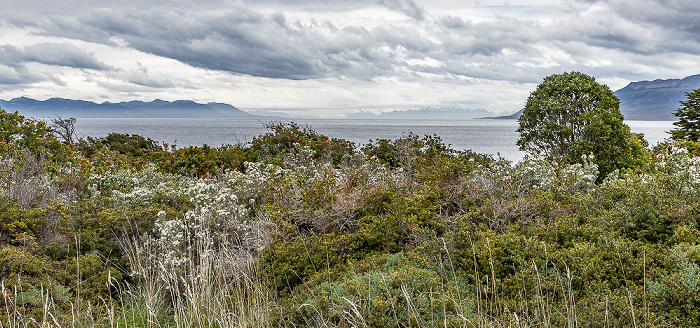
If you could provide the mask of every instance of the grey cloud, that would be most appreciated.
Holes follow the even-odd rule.
[[[62,85],[66,84],[57,76],[54,76],[50,71],[38,70],[35,66],[37,63],[47,65],[69,67],[81,69],[92,69],[97,70],[110,69],[108,66],[96,60],[92,53],[88,53],[77,47],[69,44],[49,43],[42,43],[22,48],[9,45],[4,45],[0,46],[0,84],[7,85],[23,86],[44,81],[49,81],[57,85]]]
[[[132,72],[124,76],[124,80],[132,84],[148,87],[155,88],[168,88],[175,87],[183,83],[176,83],[171,77],[165,76],[154,76],[145,73],[143,74]],[[193,85],[189,85],[190,87]]]
[[[98,61],[95,57],[93,53],[87,53],[81,49],[73,45],[65,43],[42,43],[30,46],[24,48],[24,55],[26,60],[32,61],[49,65],[63,66],[77,68],[101,70],[110,69],[110,67]]]
[[[223,14],[215,12],[194,13],[168,12],[163,13],[127,10],[119,12],[108,10],[97,10],[80,19],[56,18],[41,26],[46,34],[61,34],[88,41],[110,44],[112,37],[117,37],[127,42],[128,46],[144,52],[175,59],[192,66],[235,73],[276,78],[304,79],[318,77],[318,74],[309,62],[309,54],[304,48],[296,44],[298,36],[287,26],[279,26],[286,22],[278,16],[273,19],[254,12],[242,6]]]
[[[418,21],[421,21],[425,19],[427,14],[424,8],[419,6],[412,0],[379,0],[380,4],[390,9],[404,14]]]
[[[10,66],[0,63],[0,85],[4,85],[4,88],[22,88],[38,82],[50,82],[60,86],[65,85],[64,81],[48,72],[45,72],[30,68],[24,65]]]
[[[23,85],[41,81],[42,79],[41,77],[31,73],[26,70],[20,68],[7,66],[0,63],[0,85],[4,85],[8,86],[12,85],[21,86]]]
[[[700,13],[700,1],[694,0],[639,0],[632,3],[625,0],[598,0],[597,3],[605,5],[610,11],[609,17],[616,20],[609,22],[621,27],[620,21],[644,28],[649,32],[667,34],[667,38],[659,43],[655,52],[672,51],[686,52],[685,48],[680,40],[690,41],[696,43],[700,42],[700,21],[698,17]],[[591,2],[591,0],[577,0],[581,2]],[[646,35],[638,35],[642,38]]]
[[[578,67],[602,51],[609,51],[630,56],[653,56],[670,52],[698,53],[700,46],[698,20],[687,13],[697,13],[695,0],[677,0],[675,6],[648,0],[640,0],[639,6],[623,10],[624,0],[601,0],[600,4],[611,9],[595,17],[586,14],[566,15],[544,25],[533,19],[499,16],[482,22],[473,22],[461,17],[449,16],[434,17],[413,0],[378,0],[381,5],[416,19],[412,24],[391,25],[387,24],[374,27],[342,24],[319,18],[301,22],[282,11],[272,14],[263,14],[254,10],[253,3],[212,1],[202,8],[186,8],[174,6],[172,10],[143,5],[137,9],[88,8],[83,15],[50,15],[39,21],[13,20],[13,24],[31,26],[42,34],[73,38],[117,46],[113,40],[117,38],[125,42],[126,46],[144,52],[177,60],[195,67],[253,76],[287,79],[311,79],[343,76],[370,81],[379,76],[397,76],[409,79],[419,79],[419,73],[535,83],[548,74]],[[82,57],[73,52],[73,61],[67,58],[51,58],[41,51],[31,49],[32,60],[70,65],[99,67],[99,62],[92,61],[89,53]],[[166,78],[140,73],[135,75],[118,75],[131,83],[155,87],[171,86]],[[26,49],[0,49],[0,57],[27,58]],[[266,1],[300,8],[313,7],[314,0],[286,1]],[[546,58],[541,49],[564,52],[569,58]],[[428,57],[440,65],[409,64],[411,59],[421,60]],[[353,6],[375,4],[369,0],[353,1]],[[337,0],[320,1],[321,8],[327,8]],[[679,29],[673,30],[673,21],[682,25]],[[680,15],[676,22],[674,15]]]
[[[8,45],[3,45],[5,46],[0,46],[0,64],[10,67],[14,67],[21,66],[22,62],[22,52],[16,47]]]
[[[439,22],[444,26],[450,29],[462,29],[467,27],[470,25],[467,21],[466,23],[461,17],[452,16],[449,15],[439,18]]]
[[[109,43],[113,36],[126,41],[130,47],[149,53],[178,60],[193,66],[239,74],[274,78],[297,79],[308,79],[338,76],[347,76],[368,81],[378,76],[404,74],[412,77],[411,70],[421,70],[402,61],[406,59],[421,59],[427,56],[447,64],[441,68],[429,68],[437,73],[462,74],[474,77],[503,77],[486,69],[462,69],[474,61],[490,66],[502,50],[509,47],[517,50],[534,37],[525,31],[532,24],[525,21],[503,21],[475,24],[468,21],[443,19],[436,21],[426,20],[422,26],[380,26],[368,29],[360,26],[349,26],[338,29],[331,22],[305,23],[290,20],[281,13],[265,16],[243,7],[222,14],[213,12],[183,14],[175,12],[157,13],[153,12],[97,10],[80,19],[55,18],[42,27],[46,33],[58,33],[85,40]]]
[[[9,45],[0,46],[0,64],[4,64],[13,67],[18,67],[22,66],[28,62],[34,62],[49,65],[61,66],[85,69],[90,69],[101,70],[110,69],[110,67],[98,61],[92,53],[88,53],[81,49],[73,45],[66,43],[39,43],[39,44],[28,46],[22,49]]]

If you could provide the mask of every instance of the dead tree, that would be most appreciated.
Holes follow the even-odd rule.
[[[77,119],[73,117],[67,118],[63,118],[57,115],[56,117],[51,119],[51,123],[52,131],[56,137],[62,139],[64,143],[71,145],[73,144],[75,133],[75,123]]]

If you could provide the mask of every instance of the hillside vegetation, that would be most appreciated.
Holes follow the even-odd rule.
[[[570,165],[533,155],[517,163],[484,155],[453,150],[437,136],[406,135],[398,140],[374,140],[363,146],[321,135],[298,124],[271,123],[269,132],[244,145],[180,148],[133,135],[110,134],[104,138],[59,142],[44,123],[0,110],[0,327],[592,327],[684,327],[700,325],[700,200],[700,161],[697,142],[670,142],[646,149],[645,164],[634,170],[616,170],[601,178],[595,159],[587,156]]]

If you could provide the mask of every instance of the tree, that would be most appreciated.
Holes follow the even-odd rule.
[[[75,132],[75,126],[76,118],[73,117],[69,118],[63,118],[57,115],[56,117],[51,119],[52,132],[59,138],[61,138],[65,144],[72,145],[74,140]]]
[[[677,141],[686,140],[698,142],[700,139],[700,88],[694,90],[691,92],[686,92],[686,101],[680,101],[681,107],[676,110],[673,114],[678,117],[678,121],[673,123],[678,128],[671,131],[672,139]]]
[[[619,110],[619,100],[607,86],[598,84],[594,78],[578,72],[549,75],[528,98],[523,114],[519,119],[519,129],[520,137],[517,143],[521,150],[542,155],[567,164],[581,163],[583,156],[592,155],[599,169],[601,179],[616,169],[638,169],[648,164],[649,154],[645,149],[646,143],[641,135],[631,133],[629,127],[623,123],[623,117]]]

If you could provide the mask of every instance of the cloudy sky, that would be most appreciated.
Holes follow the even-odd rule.
[[[678,78],[700,73],[700,1],[691,0],[325,0],[0,0],[0,99],[26,96],[41,100],[56,97],[96,101],[169,100],[187,99],[202,102],[225,102],[250,111],[281,111],[298,115],[310,114],[335,117],[360,110],[377,112],[396,109],[443,106],[491,110],[508,114],[522,107],[528,95],[546,75],[580,70],[617,91],[631,81]]]

